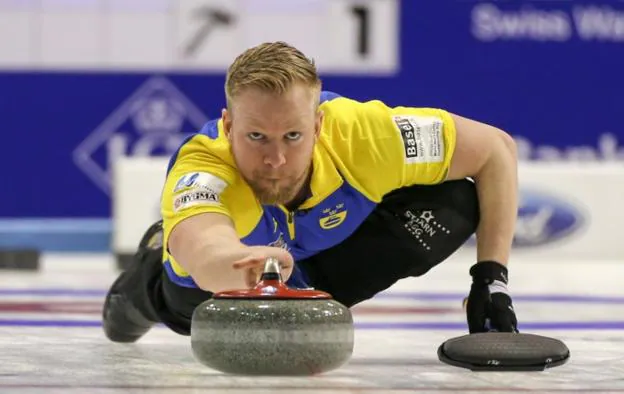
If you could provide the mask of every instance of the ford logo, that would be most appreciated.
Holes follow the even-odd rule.
[[[514,246],[521,247],[537,246],[553,242],[573,234],[585,225],[587,221],[585,213],[576,205],[552,194],[548,194],[540,191],[527,189],[520,192],[519,210],[514,241]]]

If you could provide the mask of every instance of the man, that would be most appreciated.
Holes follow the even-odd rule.
[[[323,91],[314,64],[295,48],[281,42],[263,44],[243,52],[229,68],[226,81],[227,106],[220,119],[207,123],[200,132],[186,140],[171,159],[162,194],[162,221],[150,227],[140,243],[135,263],[114,282],[106,299],[103,315],[104,330],[109,339],[119,342],[135,342],[159,321],[181,335],[189,335],[193,309],[217,291],[254,287],[267,257],[280,260],[283,278],[293,287],[313,287],[330,293],[338,301],[349,307],[372,297],[404,277],[422,275],[456,251],[476,230],[478,255],[470,271],[472,282],[466,307],[469,332],[516,331],[516,319],[507,289],[507,268],[517,212],[517,165],[514,141],[502,130],[437,109],[400,107],[391,108],[379,101],[359,102]]]

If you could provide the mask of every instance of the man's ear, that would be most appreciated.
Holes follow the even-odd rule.
[[[324,113],[322,110],[318,110],[316,115],[315,126],[315,138],[319,138],[321,130],[324,117]]]
[[[225,135],[228,140],[231,140],[231,131],[232,121],[230,112],[225,108],[223,108],[222,111],[223,130]]]

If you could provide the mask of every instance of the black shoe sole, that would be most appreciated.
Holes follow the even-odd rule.
[[[125,343],[132,343],[137,341],[151,329],[151,325],[147,327],[140,326],[129,321],[126,314],[127,310],[126,305],[123,305],[124,301],[123,297],[112,293],[113,290],[122,278],[123,274],[112,284],[110,292],[107,295],[104,303],[102,315],[103,329],[105,334],[108,339],[114,342]],[[119,322],[124,322],[124,324]]]

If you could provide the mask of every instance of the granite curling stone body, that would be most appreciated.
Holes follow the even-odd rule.
[[[353,319],[349,309],[336,301],[327,293],[319,291],[289,289],[281,280],[279,263],[274,259],[267,259],[262,277],[256,287],[250,290],[228,291],[214,294],[212,298],[199,305],[192,316],[191,339],[193,354],[202,364],[225,373],[245,375],[309,375],[323,373],[340,367],[349,360],[353,352],[354,338]]]

